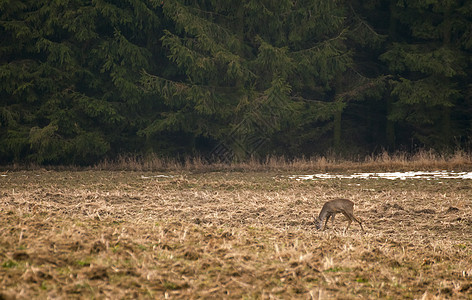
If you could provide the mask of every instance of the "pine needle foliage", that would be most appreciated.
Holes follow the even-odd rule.
[[[466,57],[470,54],[470,46],[467,50],[467,41],[470,34],[470,5],[463,1],[399,1],[391,8],[393,16],[398,23],[409,30],[405,32],[401,32],[402,36],[392,41],[387,51],[379,57],[388,64],[389,68],[396,77],[392,82],[393,86],[391,93],[397,99],[389,116],[390,119],[412,127],[412,136],[416,142],[427,147],[451,150],[460,145],[454,144],[464,139],[470,129],[462,127],[460,124],[470,119],[465,112],[469,109],[464,107],[466,95],[464,85],[467,81],[467,71],[468,65]],[[459,123],[453,124],[450,119],[457,119]]]
[[[173,76],[143,73],[142,83],[148,92],[156,94],[156,101],[161,101],[168,107],[172,107],[172,112],[160,115],[143,133],[147,136],[157,135],[166,130],[189,130],[194,136],[203,136],[229,148],[233,159],[243,159],[249,154],[265,154],[274,147],[275,136],[283,135],[290,140],[294,134],[284,135],[291,128],[312,127],[314,131],[323,132],[328,124],[318,123],[317,119],[331,120],[338,106],[333,105],[334,99],[332,92],[335,79],[352,67],[352,52],[345,46],[349,29],[345,23],[346,14],[340,3],[329,1],[249,1],[165,1],[163,7],[164,16],[174,23],[175,30],[165,30],[161,43],[167,48],[169,60],[175,64],[177,70]],[[202,117],[205,121],[205,126],[198,125]],[[256,147],[250,144],[259,139]],[[237,148],[242,148],[242,154],[237,152]]]
[[[330,153],[354,158],[386,151],[416,151],[424,149],[451,153],[458,149],[470,150],[472,131],[472,64],[471,3],[460,0],[439,1],[369,0],[336,1],[328,0],[228,1],[206,0],[66,0],[60,1],[0,0],[0,164],[14,163],[52,165],[88,165],[125,156],[185,158],[191,156],[230,162],[242,162],[274,155],[290,158],[318,156]]]
[[[128,138],[125,132],[116,131],[133,122],[130,108],[142,100],[142,92],[136,84],[140,71],[151,63],[151,51],[144,46],[153,40],[149,33],[159,27],[159,20],[153,10],[154,6],[146,1],[129,1],[125,4],[99,0],[89,1],[76,0],[64,1],[12,1],[2,1],[1,27],[2,37],[0,44],[1,61],[0,74],[1,78],[0,89],[2,111],[0,124],[0,162],[19,160],[47,164],[87,164],[101,158]],[[118,152],[127,148],[120,145]]]

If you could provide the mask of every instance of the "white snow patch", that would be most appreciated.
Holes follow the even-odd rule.
[[[141,175],[142,180],[143,179],[159,178],[172,178],[175,176],[171,175],[166,175],[161,174],[157,175],[147,176]]]
[[[421,179],[431,180],[440,179],[472,179],[472,172],[439,171],[409,171],[407,172],[395,172],[373,173],[365,173],[343,174],[337,174],[323,173],[307,175],[291,175],[287,177],[298,181],[303,180],[331,179],[387,179],[392,180]]]

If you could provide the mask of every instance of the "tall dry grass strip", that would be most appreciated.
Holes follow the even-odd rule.
[[[92,167],[96,170],[117,170],[140,171],[190,171],[197,172],[220,171],[247,171],[251,172],[266,171],[315,171],[319,172],[338,171],[400,171],[423,170],[470,170],[472,166],[472,158],[470,154],[459,150],[449,155],[438,154],[431,151],[420,151],[413,154],[402,152],[391,154],[384,152],[376,155],[347,159],[335,155],[288,159],[282,156],[269,156],[264,159],[257,159],[253,157],[244,162],[226,163],[214,161],[210,162],[200,157],[188,158],[183,160],[163,158],[153,155],[142,157],[130,155],[118,157],[115,161],[105,160]]]

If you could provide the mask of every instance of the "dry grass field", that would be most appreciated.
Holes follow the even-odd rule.
[[[472,180],[448,179],[423,180],[419,179],[396,180],[380,179],[326,179],[298,181],[288,177],[288,172],[189,172],[164,173],[137,171],[35,171],[3,172],[0,177],[0,299],[92,298],[97,299],[189,299],[202,298],[225,299],[400,299],[472,299]],[[354,213],[362,219],[366,231],[363,235],[358,224],[354,223],[344,235],[345,218],[337,215],[335,227],[322,232],[316,231],[313,221],[325,200],[343,196],[356,202]]]

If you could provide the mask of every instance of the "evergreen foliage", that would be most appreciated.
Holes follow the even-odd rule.
[[[0,0],[0,163],[89,164],[125,153],[154,153],[165,156],[203,155],[225,160],[243,160],[252,155],[281,154],[293,157],[321,154],[329,150],[345,154],[361,154],[383,149],[396,150],[420,147],[446,151],[456,147],[468,149],[471,135],[471,96],[472,6],[469,1],[453,0],[448,1],[358,0],[354,1],[306,0],[255,1],[116,0],[66,0],[60,1]]]
[[[471,119],[467,108],[462,106],[466,103],[467,91],[466,84],[470,78],[470,59],[470,49],[467,45],[470,35],[471,5],[465,1],[398,1],[392,12],[394,19],[401,27],[402,32],[395,34],[386,52],[379,57],[388,64],[389,69],[396,78],[393,82],[392,94],[397,99],[389,116],[391,120],[398,122],[403,126],[411,127],[411,133],[407,136],[416,143],[429,147],[443,150],[453,147],[461,147],[464,140],[468,140],[469,128],[463,127],[459,123],[470,123]],[[457,119],[457,123],[453,124],[451,118]]]
[[[0,90],[2,105],[0,160],[4,162],[15,161],[28,161],[40,163],[65,164],[73,163],[86,164],[93,162],[112,152],[136,150],[120,145],[135,134],[128,129],[136,117],[130,113],[142,99],[143,94],[136,84],[140,71],[151,63],[151,51],[144,46],[152,40],[151,32],[158,29],[159,19],[143,1],[134,1],[118,5],[105,1],[12,1],[2,1],[1,30],[3,38],[0,47],[2,64],[0,73],[2,78]]]
[[[163,7],[164,15],[174,23],[174,31],[166,30],[161,42],[169,51],[168,57],[179,68],[171,78],[158,74],[144,74],[143,85],[164,103],[173,108],[145,130],[147,136],[169,130],[191,130],[193,135],[206,137],[215,144],[221,143],[230,150],[230,158],[243,159],[258,149],[260,153],[287,152],[275,150],[281,146],[274,142],[276,137],[282,135],[288,144],[298,144],[310,142],[298,139],[304,132],[292,130],[310,127],[312,132],[326,132],[335,113],[342,106],[335,103],[333,91],[336,79],[352,67],[352,54],[346,46],[348,28],[345,23],[345,11],[337,2],[321,1],[226,1],[196,1],[189,3],[178,1],[166,1]],[[192,125],[204,123],[204,126],[184,127],[191,119]]]

